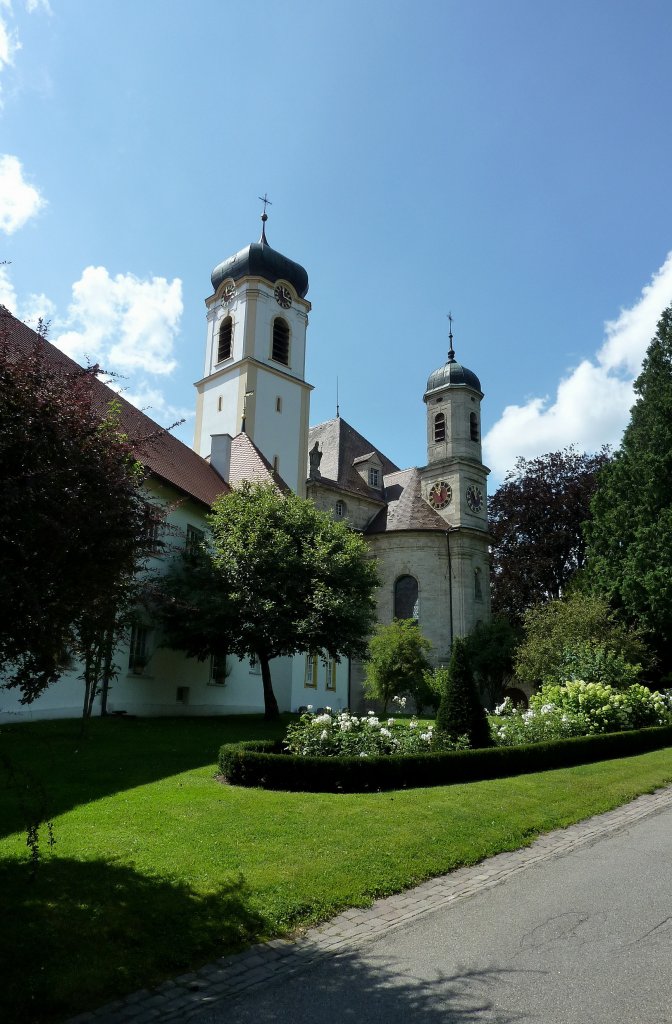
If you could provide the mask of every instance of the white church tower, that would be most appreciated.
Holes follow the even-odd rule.
[[[454,636],[466,635],[480,622],[486,622],[490,619],[489,540],[487,516],[487,477],[489,470],[482,462],[481,437],[481,386],[477,375],[456,361],[453,345],[452,322],[451,316],[450,345],[447,362],[429,375],[425,397],[427,424],[427,464],[422,470],[422,492],[425,499],[447,523],[450,549],[451,608]]]
[[[305,381],[306,333],[311,306],[306,297],[309,279],[304,268],[269,246],[265,230],[267,215],[264,208],[261,237],[218,265],[211,275],[213,293],[207,300],[207,334],[204,376],[197,384],[195,450],[205,458],[210,454],[213,435],[245,433],[294,492],[304,496],[307,465],[310,385]]]

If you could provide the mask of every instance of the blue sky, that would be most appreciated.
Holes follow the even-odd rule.
[[[556,4],[531,0],[302,1],[237,5],[229,0],[117,0],[107,4],[77,0],[0,0],[0,260],[0,300],[25,320],[44,314],[51,320],[50,338],[79,359],[91,358],[124,375],[126,392],[163,424],[185,415],[179,436],[192,442],[195,381],[202,375],[209,276],[214,265],[259,236],[260,194],[270,196],[269,243],[308,268],[311,300],[307,377],[313,386],[311,422],[334,416],[338,376],[341,414],[402,467],[425,459],[424,392],[427,376],[447,358],[447,311],[453,310],[456,354],[482,381],[485,452],[496,485],[520,454],[529,457],[574,443],[583,450],[618,441],[632,401],[631,385],[662,309],[672,301],[672,136],[670,132],[672,7],[668,0],[597,0]]]

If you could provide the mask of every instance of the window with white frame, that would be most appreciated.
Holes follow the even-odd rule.
[[[228,674],[227,661],[227,656],[224,654],[212,654],[210,661],[210,676],[208,685],[219,686],[225,686],[226,680]]]
[[[188,555],[196,555],[200,550],[202,544],[205,538],[205,532],[202,530],[191,525],[188,525],[186,531],[185,550]]]
[[[335,514],[337,518],[344,518],[347,512],[347,507],[344,501],[339,499],[335,505]]]
[[[374,467],[370,467],[368,471],[368,482],[371,487],[379,487],[380,472],[378,468]]]
[[[318,660],[317,655],[306,655],[305,662],[304,686],[310,688],[316,688],[318,680]]]

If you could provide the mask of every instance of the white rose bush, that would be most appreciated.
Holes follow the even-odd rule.
[[[387,755],[427,753],[434,750],[453,750],[464,749],[469,744],[461,739],[453,742],[436,735],[433,726],[420,726],[418,720],[403,721],[393,718],[380,719],[373,711],[358,717],[347,710],[338,711],[327,708],[319,714],[313,714],[310,710],[303,714],[298,721],[289,725],[283,747],[287,753],[304,757],[339,757],[343,756],[362,757],[375,757]]]

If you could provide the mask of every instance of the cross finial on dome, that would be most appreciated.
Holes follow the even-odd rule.
[[[272,205],[271,201],[267,197],[267,193],[265,193],[264,197],[257,197],[262,201],[264,205],[263,213],[261,217],[262,223],[262,231],[261,236],[259,240],[261,244],[268,244],[265,233],[265,224],[268,219],[268,214],[267,216],[266,209],[267,205]]]
[[[449,338],[450,346],[448,354],[448,362],[455,362],[455,352],[453,346],[453,340],[452,325],[453,319],[452,314],[450,311],[448,315],[449,323]]]

